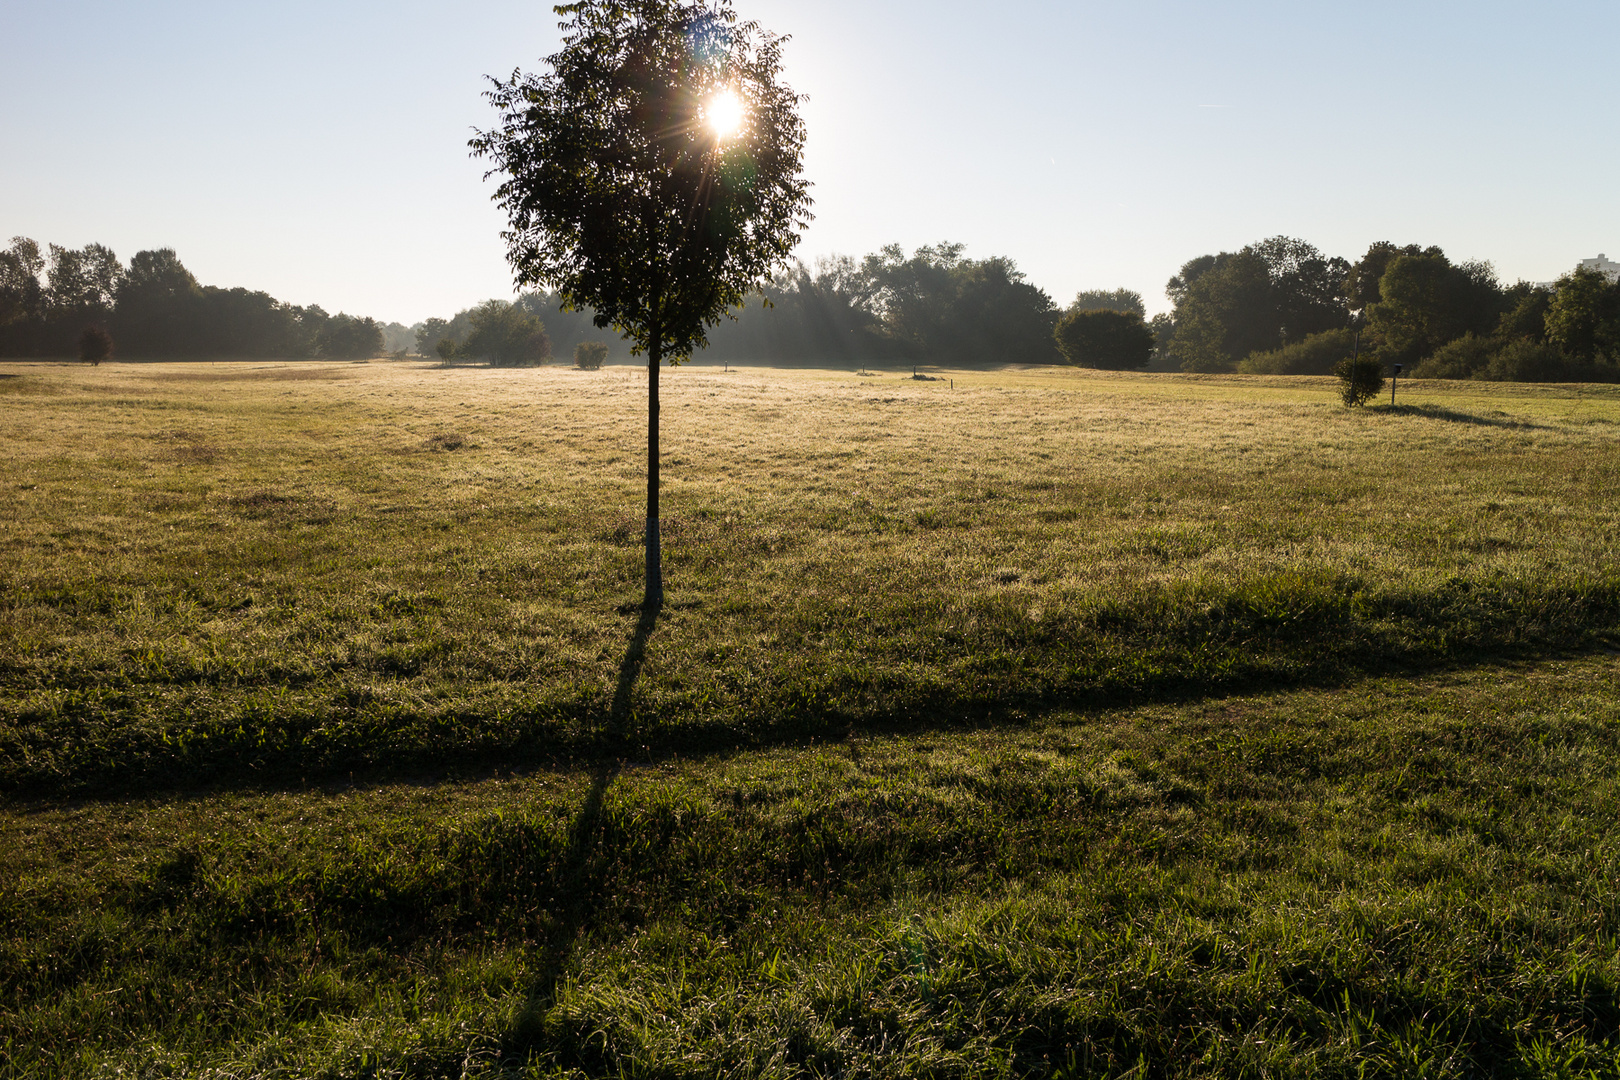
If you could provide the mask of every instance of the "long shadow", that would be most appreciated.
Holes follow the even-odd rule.
[[[577,941],[588,920],[600,886],[590,864],[600,825],[601,812],[606,793],[620,773],[621,760],[605,756],[594,769],[591,786],[571,827],[567,846],[553,882],[553,893],[562,903],[535,960],[536,981],[525,1007],[507,1035],[506,1042],[513,1050],[533,1045],[540,1034],[540,1021],[555,998],[555,989],[573,953]],[[616,690],[604,727],[606,742],[617,742],[628,728],[634,686],[640,675],[648,642],[661,610],[656,607],[644,607],[620,666]]]
[[[1431,404],[1409,405],[1405,404],[1391,405],[1386,403],[1372,406],[1372,411],[1390,415],[1414,416],[1462,424],[1513,429],[1539,430],[1545,426],[1531,422],[1504,417],[1481,416]]]

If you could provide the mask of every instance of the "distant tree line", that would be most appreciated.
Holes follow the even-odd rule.
[[[1166,285],[1173,311],[1147,319],[1142,296],[1127,289],[1083,291],[1061,309],[1006,257],[968,258],[962,244],[945,242],[906,253],[895,244],[860,259],[840,255],[782,271],[740,311],[711,330],[702,359],[806,364],[925,363],[947,365],[1068,362],[1088,367],[1270,374],[1329,374],[1346,356],[1366,356],[1421,377],[1540,381],[1620,381],[1620,284],[1595,270],[1577,269],[1549,285],[1501,283],[1488,262],[1453,262],[1440,248],[1375,242],[1357,262],[1323,253],[1304,240],[1274,236],[1239,249],[1190,259]],[[527,365],[575,355],[580,345],[607,347],[609,359],[626,359],[629,351],[613,330],[595,327],[591,311],[565,311],[560,296],[539,292],[483,304],[409,327],[279,302],[264,292],[201,286],[170,248],[138,252],[126,266],[102,244],[70,249],[17,237],[0,254],[0,356],[77,356],[88,327],[104,329],[119,357],[362,357],[409,351],[451,362]]]
[[[1187,371],[1275,374],[1328,374],[1347,356],[1372,356],[1385,365],[1399,363],[1418,377],[1537,381],[1620,381],[1620,283],[1595,270],[1577,269],[1550,285],[1502,284],[1487,261],[1454,262],[1438,247],[1375,242],[1357,262],[1327,256],[1305,241],[1278,236],[1244,248],[1189,260],[1166,287],[1175,310],[1158,328],[1166,364]]]
[[[77,250],[51,244],[44,252],[34,240],[16,236],[0,254],[0,356],[77,356],[86,330],[95,326],[109,335],[114,355],[131,358],[204,357],[367,358],[384,352],[384,328],[371,318],[329,314],[317,305],[302,307],[281,302],[263,292],[201,285],[170,248],[138,252],[125,267],[110,248],[95,243]]]
[[[924,361],[939,364],[1058,362],[1061,358],[1053,332],[1060,313],[1047,294],[1027,281],[1011,259],[995,256],[978,260],[967,258],[962,244],[942,243],[907,254],[895,244],[859,260],[846,256],[821,259],[813,268],[798,264],[775,277],[735,315],[711,329],[701,359],[787,363],[847,363]],[[556,294],[528,292],[507,307],[538,319],[557,355],[570,356],[579,343],[604,342],[618,358],[628,354],[612,329],[596,328],[590,311],[566,311]],[[478,320],[489,318],[493,301],[448,318],[428,319],[414,327],[417,353],[433,357],[441,341],[449,338],[458,357],[489,360],[488,349],[476,347]]]

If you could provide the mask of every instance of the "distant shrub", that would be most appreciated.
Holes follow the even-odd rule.
[[[1346,406],[1351,407],[1363,405],[1378,395],[1384,385],[1383,364],[1371,355],[1358,358],[1347,357],[1338,362],[1333,371],[1340,380],[1341,396]]]
[[[1310,335],[1298,341],[1273,351],[1252,353],[1237,364],[1239,373],[1278,375],[1328,375],[1334,373],[1336,364],[1354,351],[1355,343],[1353,331],[1341,328]]]
[[[574,350],[574,360],[577,367],[582,370],[595,371],[601,368],[608,354],[608,347],[605,343],[594,341],[584,341],[577,344]]]
[[[1521,340],[1506,343],[1493,355],[1488,366],[1475,377],[1493,381],[1539,382],[1620,382],[1620,367],[1602,362],[1584,362],[1552,344]]]
[[[1433,355],[1416,365],[1411,372],[1412,377],[1444,379],[1469,379],[1477,377],[1488,368],[1495,354],[1501,347],[1501,342],[1496,339],[1468,333],[1440,347]]]
[[[1412,371],[1414,377],[1492,381],[1533,382],[1620,382],[1620,367],[1600,362],[1584,362],[1551,343],[1525,338],[1506,340],[1496,336],[1485,337],[1469,334],[1444,345]]]
[[[444,365],[449,366],[457,357],[458,349],[454,340],[449,337],[443,337],[438,342],[435,350]]]
[[[97,365],[111,357],[113,349],[113,340],[110,334],[103,326],[91,325],[85,328],[79,339],[79,350],[81,360],[92,365]]]

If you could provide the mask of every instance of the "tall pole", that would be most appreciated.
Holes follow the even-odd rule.
[[[648,402],[648,483],[645,545],[646,561],[643,610],[653,610],[661,607],[663,600],[659,514],[659,382],[661,354],[661,331],[655,327],[649,341],[648,356],[649,389]]]

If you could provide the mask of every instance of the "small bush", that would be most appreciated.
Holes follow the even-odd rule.
[[[582,370],[595,371],[601,368],[608,354],[608,347],[604,342],[586,341],[577,344],[574,350],[574,360],[577,367]]]
[[[1384,386],[1383,364],[1375,358],[1364,356],[1360,358],[1346,357],[1335,366],[1334,373],[1340,380],[1341,397],[1347,407],[1364,405],[1378,395]]]
[[[1247,374],[1290,375],[1327,375],[1333,373],[1338,362],[1353,352],[1355,346],[1353,330],[1335,329],[1311,335],[1274,351],[1252,353],[1237,364],[1237,371]]]
[[[457,357],[458,349],[454,340],[449,337],[443,337],[438,343],[435,350],[441,359],[444,366],[449,366]]]
[[[108,331],[99,325],[90,325],[85,328],[79,339],[79,350],[81,360],[92,365],[97,365],[111,357],[113,349],[113,341]]]

